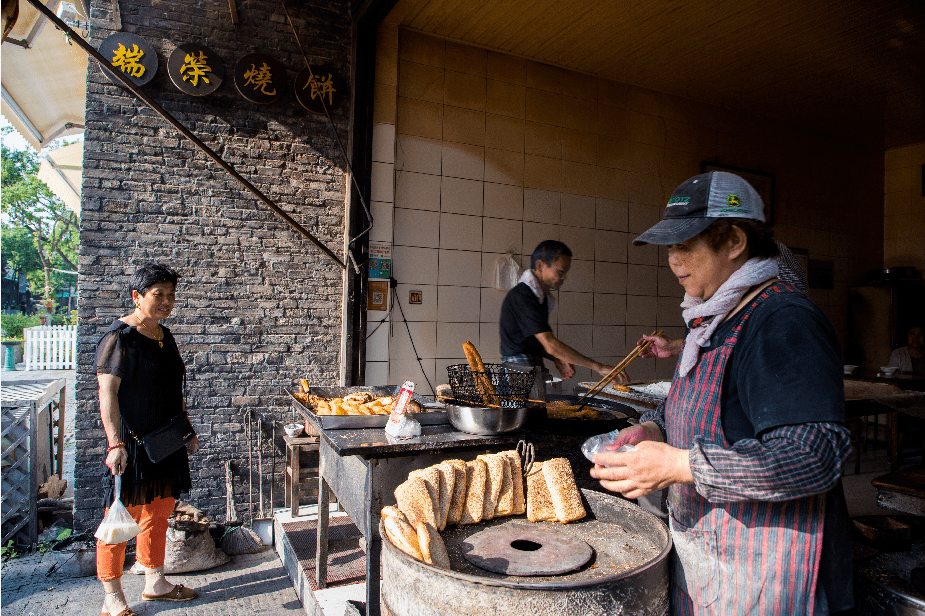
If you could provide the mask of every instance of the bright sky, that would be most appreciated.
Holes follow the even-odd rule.
[[[31,149],[31,147],[19,133],[14,129],[2,138],[3,145],[5,145],[12,150],[22,150]],[[4,127],[8,127],[12,128],[12,125],[4,118],[0,115],[0,128]]]

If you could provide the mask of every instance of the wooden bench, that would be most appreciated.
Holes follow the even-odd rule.
[[[283,437],[286,444],[285,504],[285,506],[291,508],[291,516],[294,518],[298,516],[301,494],[301,478],[300,455],[302,451],[319,451],[318,436],[291,437],[284,434]]]

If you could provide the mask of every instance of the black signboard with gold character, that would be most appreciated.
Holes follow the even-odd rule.
[[[234,70],[234,83],[236,88],[243,97],[252,102],[262,104],[270,103],[280,98],[285,90],[287,81],[286,71],[282,64],[266,54],[254,53],[242,57],[237,63]]]
[[[294,89],[297,100],[304,107],[310,111],[318,113],[324,113],[324,107],[321,102],[323,96],[324,104],[330,110],[336,108],[345,98],[347,94],[347,83],[332,67],[326,66],[312,67],[311,71],[307,68],[302,69],[298,74],[295,81]]]
[[[223,63],[218,55],[207,47],[198,43],[188,43],[177,47],[171,55],[168,61],[168,73],[174,85],[184,93],[196,96],[204,96],[212,93],[221,85],[224,75]]]
[[[119,32],[107,37],[99,47],[99,52],[136,85],[140,87],[151,81],[157,73],[158,61],[157,55],[153,48],[141,37],[130,33]],[[103,72],[115,85],[122,85],[118,78],[107,69],[103,67]]]

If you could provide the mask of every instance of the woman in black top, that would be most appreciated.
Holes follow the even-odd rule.
[[[183,391],[185,368],[176,343],[169,330],[158,323],[170,315],[176,299],[177,273],[164,265],[148,264],[133,273],[130,285],[135,311],[114,321],[98,345],[95,367],[98,378],[101,415],[108,442],[105,464],[114,475],[122,475],[120,499],[143,530],[137,537],[137,560],[146,567],[146,581],[142,600],[187,601],[197,596],[193,590],[167,582],[163,573],[167,520],[173,510],[176,498],[191,487],[187,449],[182,448],[156,464],[150,461],[143,447],[136,442],[132,435],[144,436],[185,410]],[[97,570],[105,592],[102,616],[131,616],[135,613],[128,607],[121,586],[126,543],[111,545],[99,542],[97,548]],[[187,447],[191,453],[198,449],[198,439],[194,438]]]

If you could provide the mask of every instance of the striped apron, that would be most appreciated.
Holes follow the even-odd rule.
[[[678,615],[768,615],[793,616],[813,613],[822,546],[824,510],[824,494],[782,502],[750,501],[712,504],[696,492],[694,484],[675,484],[670,487],[668,497],[670,525],[675,549],[673,561],[672,612]],[[721,412],[722,381],[734,347],[745,324],[755,309],[771,294],[790,290],[790,286],[774,284],[760,293],[743,311],[732,331],[722,344],[701,353],[698,363],[682,378],[676,372],[666,404],[667,443],[682,449],[690,449],[696,436],[730,449],[722,429]]]

